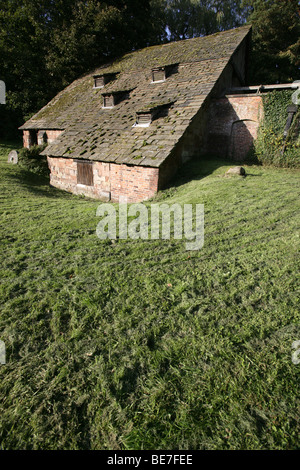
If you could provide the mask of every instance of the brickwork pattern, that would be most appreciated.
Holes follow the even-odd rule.
[[[255,139],[256,139],[259,125],[258,121],[245,120],[241,120],[233,123],[232,128],[230,139],[229,152],[229,156],[234,160],[241,161],[247,154],[250,150]]]
[[[209,111],[208,118],[208,135],[206,152],[221,157],[228,157],[235,160],[242,160],[247,154],[257,136],[259,125],[263,116],[263,104],[261,95],[229,95],[223,98],[212,100]]]
[[[23,146],[27,148],[31,148],[29,147],[33,144],[32,137],[32,133],[35,133],[36,138],[36,142],[38,142],[38,138],[37,137],[38,131],[36,130],[24,130],[23,133]],[[56,130],[50,129],[52,130],[45,130],[47,129],[43,130],[46,134],[47,136],[47,140],[48,144],[50,144],[54,142],[59,136],[62,132],[62,130]]]
[[[158,189],[158,184],[159,170],[156,168],[131,166],[123,164],[117,164],[102,162],[93,162],[93,178],[94,182],[93,186],[88,186],[77,183],[77,161],[73,159],[57,158],[48,157],[48,163],[50,170],[50,184],[55,187],[76,194],[81,194],[104,201],[120,202],[120,198],[126,197],[128,202],[139,202],[149,199],[155,195]]]

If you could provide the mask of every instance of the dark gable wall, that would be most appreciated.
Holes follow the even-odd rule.
[[[234,95],[227,95],[218,99],[212,100],[207,117],[208,122],[207,153],[232,160],[243,161],[251,149],[253,142],[256,138],[260,122],[263,116],[263,109],[262,96],[255,94],[236,94]]]

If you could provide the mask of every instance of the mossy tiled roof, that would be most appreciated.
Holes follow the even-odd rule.
[[[199,110],[235,51],[249,32],[248,26],[204,37],[197,38],[146,48],[126,55],[112,64],[99,68],[77,80],[59,94],[47,105],[20,128],[23,129],[63,129],[64,131],[53,143],[48,145],[43,153],[51,156],[88,159],[102,161],[159,167],[170,153],[189,125],[192,119]],[[149,127],[139,127],[134,125],[136,121],[136,112],[146,109],[150,109],[154,102],[156,106],[170,103],[168,114],[154,119]],[[121,90],[132,90],[113,109],[103,109],[103,94]],[[151,83],[151,72],[154,67],[171,65],[179,64],[164,82]],[[102,88],[94,88],[94,75],[118,72],[114,80],[108,83]]]

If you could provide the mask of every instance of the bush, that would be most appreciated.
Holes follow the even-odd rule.
[[[42,176],[49,177],[49,170],[47,161],[47,157],[40,155],[40,154],[45,148],[47,144],[41,145],[35,145],[29,148],[23,148],[19,151],[18,160],[20,166],[29,171]]]
[[[292,103],[291,99],[292,91],[274,91],[263,96],[264,114],[264,119],[259,131],[257,140],[254,145],[254,153],[258,161],[263,164],[272,165],[281,167],[300,168],[300,153],[299,130],[300,111],[296,114],[286,140],[284,140],[283,134],[287,118],[287,107]],[[282,154],[282,152],[285,145],[285,150]]]

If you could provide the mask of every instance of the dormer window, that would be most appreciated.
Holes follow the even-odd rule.
[[[108,109],[112,108],[122,101],[126,99],[128,99],[130,91],[133,91],[131,90],[117,90],[119,91],[115,91],[104,93],[102,94],[103,98],[103,108],[108,108]]]
[[[115,96],[112,94],[103,94],[103,108],[113,108],[115,105]]]
[[[117,74],[115,73],[110,73],[108,74],[96,75],[92,78],[94,78],[94,88],[103,88],[106,84],[115,79]]]
[[[157,103],[159,104],[154,103],[147,106],[147,107],[136,112],[136,122],[134,126],[143,127],[148,127],[152,122],[154,120],[160,117],[163,117],[167,116],[169,107],[175,102],[168,102],[166,103]]]
[[[94,88],[100,88],[104,87],[105,83],[104,82],[104,77],[103,75],[101,76],[94,76]]]
[[[152,69],[152,81],[153,83],[162,82],[166,80],[166,67],[160,67]]]
[[[171,64],[173,65],[169,65],[161,67],[157,67],[152,69],[152,83],[158,83],[163,82],[172,74],[177,72],[178,70],[178,64]]]
[[[136,126],[143,127],[147,127],[151,124],[153,116],[151,111],[139,111],[135,114],[137,115],[136,122]]]

